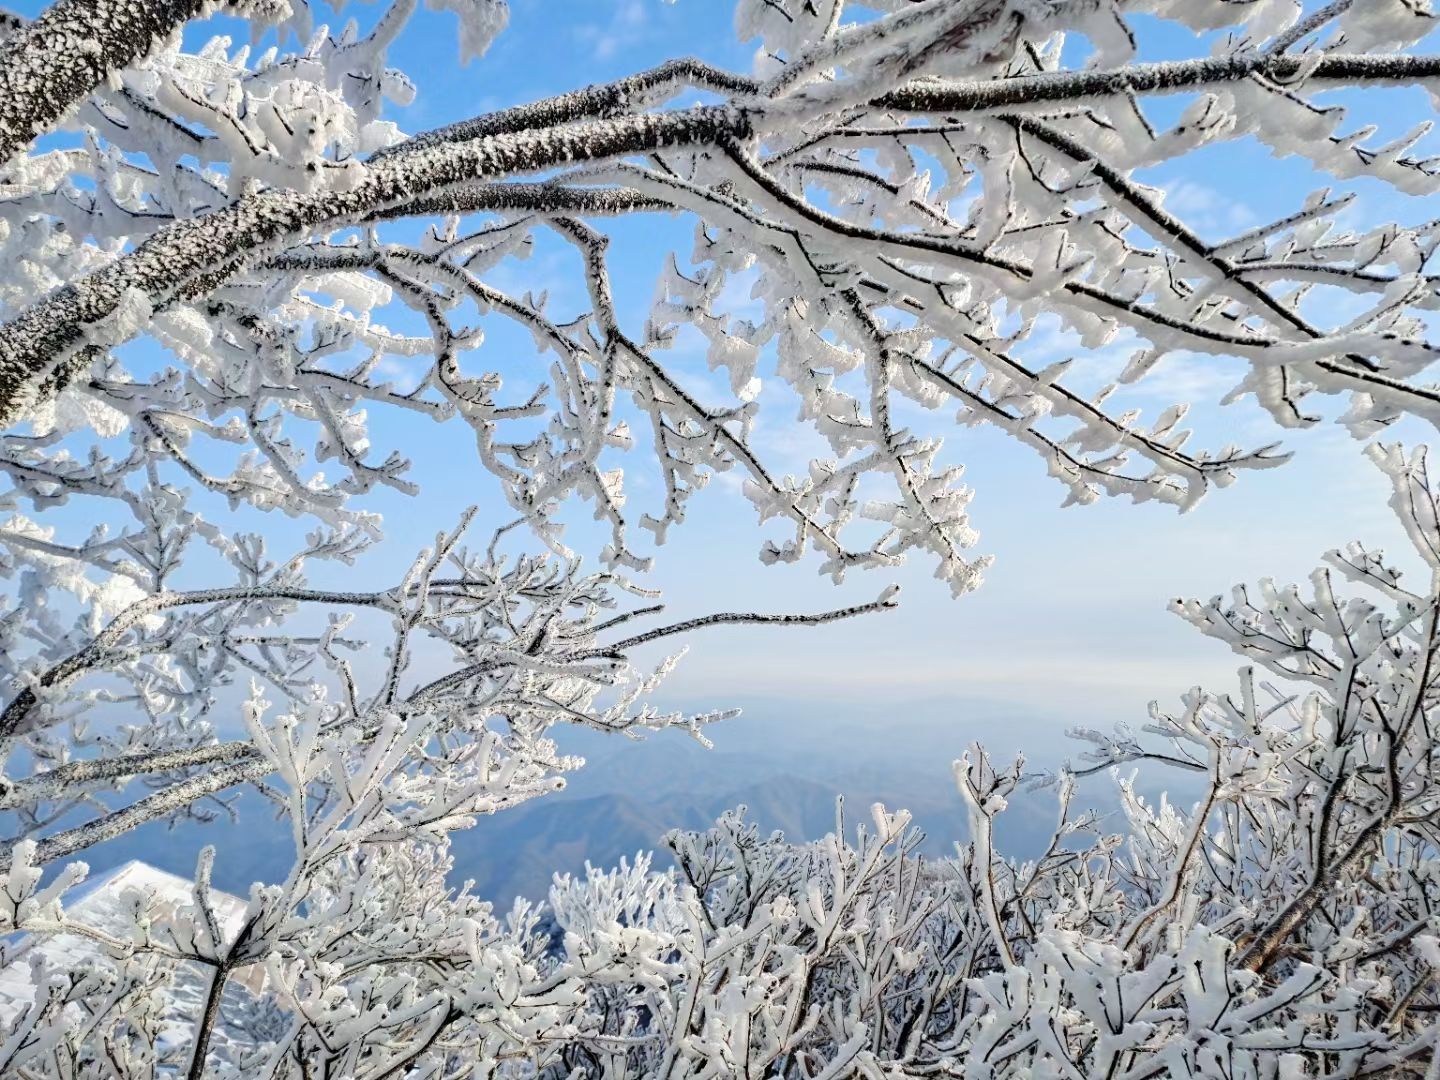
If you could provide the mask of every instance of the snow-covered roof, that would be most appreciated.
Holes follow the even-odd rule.
[[[63,902],[67,918],[116,937],[127,938],[131,917],[123,901],[127,894],[137,891],[148,896],[157,922],[176,911],[194,905],[194,882],[134,859],[78,885],[64,895]],[[8,1023],[34,1000],[35,988],[32,978],[32,960],[38,952],[51,966],[68,966],[80,961],[104,957],[103,946],[91,940],[68,934],[45,937],[24,935],[7,944],[5,962],[0,968],[0,1023]],[[222,931],[228,936],[238,932],[247,902],[228,893],[212,891],[211,900]]]

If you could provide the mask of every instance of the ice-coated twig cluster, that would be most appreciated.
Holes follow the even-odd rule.
[[[0,1048],[4,1068],[47,1077],[123,1075],[313,1076],[731,1077],[1156,1077],[1215,1078],[1424,1076],[1440,1062],[1440,889],[1434,756],[1440,628],[1440,498],[1422,455],[1386,445],[1373,453],[1431,578],[1412,592],[1380,554],[1355,545],[1329,554],[1306,588],[1264,583],[1209,602],[1176,601],[1176,612],[1247,659],[1234,694],[1192,690],[1173,714],[1156,707],[1144,732],[1076,732],[1095,748],[1058,778],[1059,820],[1047,849],[1026,861],[1004,856],[996,825],[1030,779],[1021,760],[1002,768],[976,746],[954,766],[968,834],[950,860],[918,859],[908,815],[876,806],[858,828],[839,808],[834,833],[809,844],[763,835],[736,810],[708,830],[667,837],[677,867],[659,873],[645,855],[614,870],[557,878],[543,907],[521,901],[506,915],[446,881],[445,829],[546,789],[565,764],[547,753],[543,719],[474,731],[413,695],[348,724],[321,706],[272,713],[256,698],[249,709],[253,762],[292,824],[297,863],[286,882],[255,888],[241,920],[224,929],[209,899],[210,851],[201,858],[192,905],[162,911],[133,896],[134,926],[122,936],[67,918],[60,894],[85,874],[77,863],[42,885],[45,840],[16,844],[0,883],[0,930],[85,935],[115,958],[60,971],[36,967],[40,995]],[[1205,777],[1194,807],[1148,802],[1117,772],[1123,811],[1111,821],[1074,810],[1079,773],[1150,758]],[[183,964],[205,971],[205,1000],[185,1008],[167,993]],[[577,665],[612,653],[582,646]]]

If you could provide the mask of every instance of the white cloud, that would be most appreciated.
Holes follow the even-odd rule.
[[[1164,208],[1210,239],[1221,239],[1251,228],[1260,223],[1259,215],[1247,204],[1205,184],[1186,178],[1165,186]]]
[[[611,18],[605,23],[588,23],[578,26],[574,32],[581,42],[589,45],[594,58],[598,60],[608,60],[645,41],[649,37],[650,21],[645,0],[624,0],[615,5]]]

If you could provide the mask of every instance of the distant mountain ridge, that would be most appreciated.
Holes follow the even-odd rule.
[[[835,829],[835,797],[844,795],[846,830],[867,819],[871,802],[907,809],[926,836],[919,850],[930,858],[947,856],[966,835],[965,813],[949,765],[973,739],[999,736],[1037,744],[1036,764],[1055,764],[1069,748],[1049,724],[998,712],[977,723],[978,707],[934,702],[845,711],[829,705],[802,716],[791,703],[750,703],[746,716],[719,725],[712,733],[718,748],[709,750],[678,732],[659,733],[639,742],[580,729],[560,732],[562,752],[584,755],[588,765],[570,776],[565,790],[478,821],[452,836],[456,882],[472,878],[481,894],[505,907],[518,894],[542,900],[555,873],[583,873],[586,862],[606,868],[642,850],[656,850],[669,829],[704,829],[726,810],[742,803],[759,826],[797,841],[817,838]],[[188,879],[203,844],[216,845],[215,886],[244,897],[254,881],[276,881],[288,872],[291,855],[289,829],[258,796],[247,794],[237,802],[240,822],[152,824],[83,853],[95,873],[136,858]],[[1035,853],[1055,823],[1055,800],[1042,792],[1012,801],[1001,836],[1003,850],[1022,857]],[[1115,806],[1113,788],[1099,776],[1084,786],[1077,805]],[[657,852],[656,866],[669,865],[663,852]],[[1011,748],[997,745],[1001,761]]]
[[[749,818],[767,832],[777,830],[796,840],[813,839],[835,830],[837,795],[846,794],[845,822],[847,830],[869,817],[868,806],[878,800],[897,806],[896,794],[865,796],[864,791],[847,791],[807,777],[776,777],[727,791],[699,792],[683,802],[671,795],[649,803],[614,791],[580,798],[544,798],[477,822],[473,828],[451,834],[457,873],[475,881],[479,892],[506,907],[515,896],[544,897],[555,873],[582,873],[586,862],[610,867],[640,851],[655,850],[657,868],[670,864],[660,840],[671,829],[699,830],[708,827],[726,810],[743,804]],[[927,836],[922,848],[928,854],[944,854],[955,837]],[[918,810],[912,797],[910,807],[919,820],[938,816],[930,798]]]

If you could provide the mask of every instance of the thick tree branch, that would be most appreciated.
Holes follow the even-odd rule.
[[[521,172],[539,172],[564,163],[595,160],[677,146],[713,144],[722,134],[744,139],[752,129],[745,112],[732,108],[702,107],[680,111],[582,123],[540,132],[490,136],[470,142],[445,145],[378,163],[354,189],[310,195],[271,190],[244,197],[214,214],[169,225],[129,255],[35,304],[0,330],[0,427],[9,426],[40,399],[41,392],[97,334],[108,343],[118,343],[136,332],[123,310],[113,330],[106,325],[123,305],[155,311],[180,298],[194,299],[309,229],[340,226],[462,185]]]
[[[128,67],[145,57],[157,43],[206,10],[214,0],[58,0],[38,18],[14,31],[0,46],[0,168],[38,136],[47,133],[107,80],[110,72]]]
[[[912,84],[889,92],[872,103],[878,110],[917,114],[964,114],[1031,106],[1062,105],[1099,97],[1190,92],[1259,76],[1282,83],[1302,74],[1307,83],[1343,85],[1408,86],[1423,80],[1440,78],[1440,56],[1329,54],[1316,58],[1251,50],[1219,57],[1135,64],[1121,68],[1086,71],[1048,72],[973,83]]]

